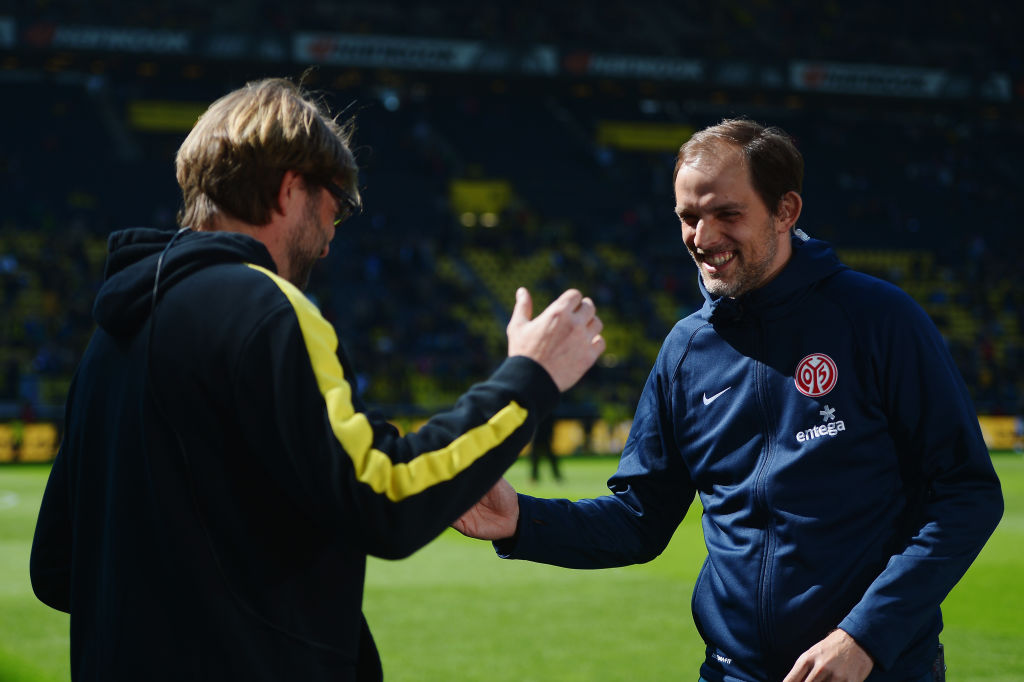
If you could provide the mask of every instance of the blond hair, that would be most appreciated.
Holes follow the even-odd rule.
[[[323,185],[334,180],[359,203],[357,184],[358,169],[349,145],[354,126],[352,120],[340,125],[322,104],[315,101],[297,85],[286,79],[271,78],[252,82],[216,100],[200,118],[177,152],[175,162],[177,180],[182,191],[184,204],[178,216],[179,224],[201,230],[210,228],[213,219],[220,211],[257,227],[269,223],[284,173],[289,170],[296,172],[309,184]]]

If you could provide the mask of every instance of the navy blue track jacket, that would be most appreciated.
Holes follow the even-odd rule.
[[[707,297],[702,309],[678,323],[665,341],[643,391],[617,473],[608,481],[612,495],[575,502],[521,497],[518,537],[496,545],[501,555],[576,568],[610,567],[651,560],[664,549],[696,493],[704,507],[702,522],[708,555],[693,590],[693,616],[708,649],[701,673],[708,681],[781,680],[800,654],[838,627],[850,633],[877,661],[869,680],[902,680],[925,674],[936,654],[941,623],[939,604],[972,563],[1002,515],[1002,495],[967,392],[938,332],[923,310],[897,287],[844,267],[829,246],[796,232],[792,260],[773,281],[737,299]]]
[[[32,587],[43,602],[71,614],[71,671],[77,680],[304,680],[380,679],[381,665],[361,612],[366,555],[399,559],[429,542],[481,497],[516,459],[540,419],[554,407],[559,391],[545,370],[529,358],[508,358],[488,380],[472,387],[451,410],[436,416],[417,432],[400,437],[394,427],[366,412],[352,391],[351,370],[331,326],[298,289],[275,274],[271,256],[260,242],[239,233],[186,233],[165,253],[157,302],[153,313],[154,274],[171,233],[141,229],[112,234],[105,280],[93,310],[99,325],[81,362],[67,402],[65,436],[46,488],[31,553]]]

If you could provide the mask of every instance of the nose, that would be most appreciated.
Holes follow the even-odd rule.
[[[700,249],[705,250],[713,246],[717,243],[719,237],[719,233],[713,221],[701,218],[697,223],[694,229],[694,246]]]

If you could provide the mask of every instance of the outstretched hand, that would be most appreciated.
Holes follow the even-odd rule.
[[[857,643],[855,639],[843,630],[835,629],[825,638],[810,648],[800,656],[783,682],[862,682],[872,670],[874,662],[868,653]]]
[[[520,287],[516,293],[516,303],[507,329],[509,357],[520,355],[533,359],[546,369],[560,391],[565,392],[582,377],[605,349],[605,341],[601,334],[603,323],[597,315],[593,301],[574,289],[567,290],[541,313],[532,319],[532,300],[527,289]]]
[[[518,497],[516,491],[503,477],[471,508],[452,524],[452,527],[468,537],[491,541],[504,539],[514,536],[517,527],[519,512]]]

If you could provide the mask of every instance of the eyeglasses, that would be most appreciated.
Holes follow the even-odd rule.
[[[346,191],[332,181],[328,181],[324,186],[339,203],[339,207],[335,215],[334,226],[338,226],[354,214],[360,211],[361,205]]]

